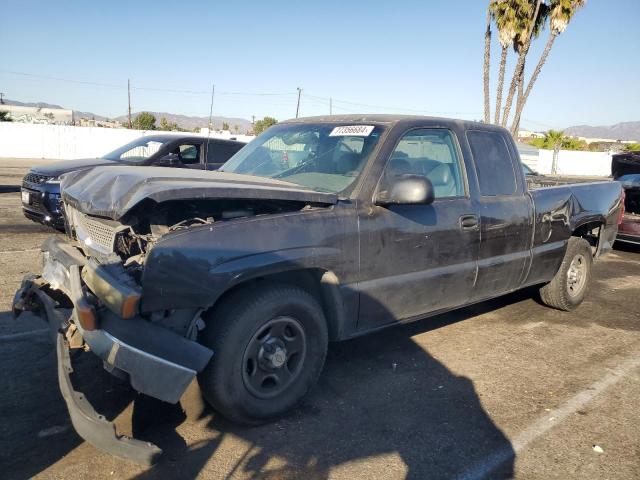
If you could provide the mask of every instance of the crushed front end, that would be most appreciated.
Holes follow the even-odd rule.
[[[24,310],[35,311],[49,323],[56,340],[60,389],[68,407],[73,425],[79,435],[97,447],[117,456],[143,464],[152,464],[162,452],[153,444],[117,435],[114,426],[93,409],[83,394],[75,390],[70,377],[72,370],[69,350],[88,351],[98,356],[107,371],[129,383],[136,391],[170,403],[176,403],[197,373],[205,368],[214,352],[194,341],[201,322],[198,310],[181,310],[146,313],[140,311],[142,293],[140,277],[150,236],[136,235],[132,226],[84,214],[67,205],[65,213],[69,238],[49,237],[42,246],[43,274],[27,276],[15,296],[13,310],[16,317]]]
[[[129,383],[136,391],[167,402],[177,402],[193,378],[206,367],[215,352],[197,342],[199,332],[205,325],[201,317],[232,280],[230,272],[212,273],[215,263],[247,253],[224,245],[224,225],[242,226],[256,217],[293,212],[334,204],[338,199],[335,195],[310,191],[279,180],[262,180],[231,174],[112,166],[74,171],[62,176],[61,190],[67,238],[51,237],[42,246],[43,267],[41,275],[26,277],[15,297],[14,308],[16,315],[25,310],[36,311],[48,320],[57,338],[60,385],[76,429],[83,438],[112,454],[142,463],[151,463],[159,454],[158,447],[116,435],[113,426],[93,410],[83,395],[74,390],[69,374],[72,369],[68,350],[87,351],[99,357],[107,371]]]

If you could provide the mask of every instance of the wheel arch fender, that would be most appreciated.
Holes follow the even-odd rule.
[[[258,288],[266,282],[286,283],[300,287],[316,299],[322,308],[328,327],[330,340],[339,340],[348,335],[349,329],[347,309],[341,281],[334,269],[328,266],[338,253],[337,249],[326,247],[309,247],[262,253],[238,258],[221,264],[212,269],[211,273],[228,279],[225,287],[218,290],[209,300],[206,312],[210,312],[226,297],[240,289],[249,288]]]

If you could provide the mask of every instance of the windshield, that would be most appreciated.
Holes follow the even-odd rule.
[[[155,139],[146,139],[142,137],[131,142],[107,154],[102,157],[110,160],[121,161],[129,163],[139,163],[143,162],[159,151],[159,149],[167,142],[162,142]]]
[[[318,191],[337,193],[345,193],[355,185],[355,181],[366,164],[369,157],[380,139],[383,127],[371,125],[340,125],[323,123],[313,124],[283,124],[272,127],[248,144],[221,167],[220,171],[264,177],[275,178],[300,185]]]

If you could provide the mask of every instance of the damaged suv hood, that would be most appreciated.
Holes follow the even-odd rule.
[[[222,172],[153,167],[128,167],[111,166],[70,172],[64,175],[61,181],[62,200],[84,213],[118,220],[141,201],[150,199],[158,203],[173,200],[202,199],[248,199],[285,200],[322,204],[336,204],[337,194],[317,192],[295,184],[274,179]]]

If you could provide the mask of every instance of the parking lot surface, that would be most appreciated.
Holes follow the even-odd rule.
[[[58,389],[54,350],[43,323],[31,314],[14,321],[10,312],[11,299],[25,273],[39,272],[39,245],[54,231],[26,220],[20,210],[19,180],[26,168],[25,162],[0,160],[0,471],[2,478],[263,478],[267,479],[442,478],[498,478],[549,479],[587,478],[640,479],[640,249],[619,248],[595,264],[590,292],[581,308],[569,314],[541,306],[531,289],[447,314],[330,346],[327,362],[319,383],[295,411],[274,423],[252,428],[232,426],[204,404],[195,381],[177,406],[166,404],[138,395],[108,375],[90,354],[75,357],[75,383],[107,417],[115,418],[119,431],[158,444],[166,453],[154,467],[141,467],[100,452],[76,436]]]

